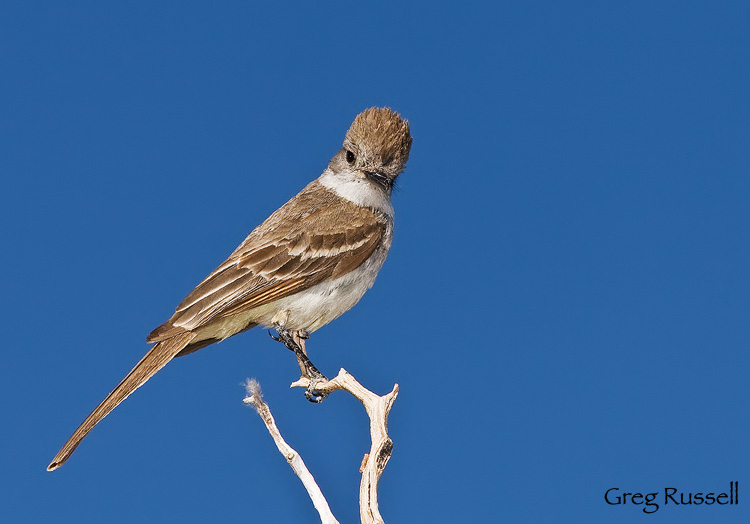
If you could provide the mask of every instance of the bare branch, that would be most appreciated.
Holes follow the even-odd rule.
[[[387,419],[391,408],[398,394],[398,383],[391,392],[381,397],[366,389],[351,375],[345,369],[341,368],[337,376],[329,381],[315,385],[315,389],[322,393],[329,393],[335,390],[340,389],[348,391],[362,403],[370,419],[371,448],[369,453],[365,455],[360,469],[362,476],[360,487],[360,515],[362,524],[382,524],[383,520],[379,512],[377,498],[377,486],[381,475],[391,455],[393,446],[392,440],[387,436]],[[305,387],[309,386],[309,380],[303,377],[290,386],[295,387]]]
[[[315,390],[321,393],[329,393],[336,390],[344,390],[349,392],[363,404],[370,420],[371,449],[364,456],[360,469],[362,476],[360,487],[360,515],[362,524],[383,524],[383,520],[379,512],[377,497],[377,485],[384,469],[391,456],[393,444],[387,433],[387,421],[390,410],[398,394],[398,383],[391,392],[383,396],[378,396],[364,387],[342,367],[337,376],[329,381],[316,383]],[[324,524],[333,523],[338,524],[319,488],[299,455],[282,438],[268,407],[262,399],[259,384],[254,380],[248,380],[246,386],[248,395],[243,401],[254,406],[266,425],[279,450],[285,457],[306,488]],[[302,377],[290,386],[308,388],[310,383],[308,378]]]
[[[263,401],[259,383],[255,380],[248,379],[246,383],[247,395],[243,401],[247,404],[253,405],[265,424],[277,447],[302,482],[319,514],[323,524],[339,524],[337,520],[332,513],[328,504],[320,489],[298,453],[288,445],[281,435],[267,404]]]

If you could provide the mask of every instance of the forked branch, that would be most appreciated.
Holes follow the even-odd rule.
[[[344,390],[349,392],[363,404],[370,420],[371,447],[369,453],[365,454],[360,470],[362,477],[360,485],[360,515],[362,524],[377,524],[384,523],[378,509],[377,486],[381,475],[392,453],[393,444],[387,433],[387,419],[391,408],[398,394],[397,383],[391,392],[383,396],[379,396],[363,387],[352,375],[342,368],[336,377],[326,382],[316,384],[315,389],[322,393],[329,393],[336,390]],[[324,524],[337,522],[319,488],[297,453],[283,440],[267,405],[262,399],[257,382],[249,380],[247,385],[248,395],[243,401],[254,405],[274,440],[279,450],[285,457],[306,488]],[[308,387],[310,381],[304,377],[290,385],[294,387]]]

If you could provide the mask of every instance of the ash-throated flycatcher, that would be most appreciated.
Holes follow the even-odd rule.
[[[296,351],[302,368],[305,359],[303,339],[353,307],[373,284],[391,245],[393,230],[393,209],[390,198],[394,182],[405,167],[412,142],[408,122],[388,108],[370,108],[357,115],[346,135],[342,149],[332,158],[324,173],[258,226],[231,255],[181,302],[172,317],[148,336],[147,341],[155,344],[136,366],[81,424],[47,468],[51,471],[61,466],[98,422],[171,360],[259,325],[277,328],[280,341]],[[318,373],[311,364],[304,364],[303,373]]]

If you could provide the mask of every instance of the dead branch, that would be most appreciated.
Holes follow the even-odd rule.
[[[248,379],[246,383],[246,389],[248,396],[245,397],[244,402],[253,405],[265,424],[277,447],[302,482],[319,514],[323,524],[340,524],[332,513],[328,504],[320,489],[298,453],[283,439],[267,404],[263,400],[258,381]]]
[[[379,512],[377,498],[377,485],[392,452],[393,444],[387,433],[387,421],[390,410],[398,394],[398,383],[391,392],[383,396],[379,396],[363,387],[352,375],[342,368],[336,377],[326,382],[316,384],[315,389],[322,393],[329,393],[336,390],[344,390],[349,392],[363,404],[370,420],[371,447],[369,453],[365,454],[360,469],[362,476],[360,487],[360,515],[362,524],[382,524],[383,520]],[[299,456],[282,438],[266,404],[262,401],[256,381],[248,381],[248,395],[244,402],[253,404],[264,421],[280,452],[284,455],[305,486],[324,523],[336,522],[320,490]],[[291,387],[308,387],[310,381],[304,377],[293,383]],[[302,474],[298,472],[293,463],[294,458],[299,459]],[[250,390],[250,383],[256,384],[257,394]],[[322,513],[321,508],[325,509],[331,517]]]

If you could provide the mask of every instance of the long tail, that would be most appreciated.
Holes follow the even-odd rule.
[[[82,423],[65,444],[47,468],[48,471],[53,471],[62,465],[70,456],[79,444],[96,425],[135,390],[142,385],[186,347],[196,335],[190,332],[184,332],[166,340],[157,343],[128,374],[118,385],[93,411]]]

